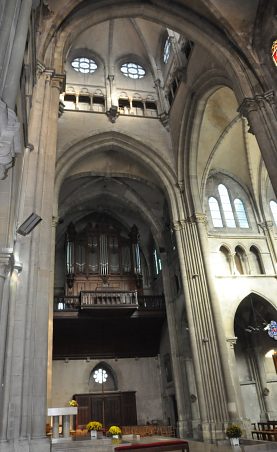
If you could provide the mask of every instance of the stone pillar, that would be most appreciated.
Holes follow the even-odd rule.
[[[169,118],[168,117],[168,112],[167,103],[164,95],[164,91],[161,86],[161,80],[157,78],[154,82],[157,94],[158,100],[158,106],[157,104],[158,111],[158,115],[163,125],[166,126],[168,123]]]
[[[255,135],[258,143],[274,190],[277,196],[277,174],[276,170],[277,166],[277,142],[276,138],[277,134],[277,114],[275,96],[274,91],[269,91],[251,98],[245,98],[241,104],[238,110],[243,116],[247,118],[250,127],[249,131]]]
[[[20,3],[16,0],[4,0],[1,4],[5,3],[5,7],[4,5],[1,19],[0,36],[0,41],[1,45],[0,50],[0,98],[2,95],[3,87],[8,69],[8,62],[11,53],[7,52],[9,41],[12,42],[14,38],[16,26],[15,25],[17,21],[20,7]]]
[[[274,228],[273,223],[272,221],[266,221],[263,223],[258,224],[260,225],[264,233],[270,253],[271,258],[275,273],[277,272],[277,257],[276,240],[275,240],[273,228]]]
[[[17,20],[16,32],[14,40],[9,64],[8,69],[8,73],[6,78],[5,85],[3,91],[3,99],[7,104],[9,108],[14,109],[17,93],[19,88],[19,84],[22,67],[23,60],[27,37],[28,30],[31,11],[32,5],[32,0],[23,0],[21,4],[18,21]]]
[[[237,372],[237,364],[236,360],[235,351],[234,349],[237,341],[237,337],[228,337],[226,338],[227,346],[227,352],[228,356],[227,357],[229,365],[230,373],[232,376],[233,381],[234,385],[234,389],[236,394],[236,398],[238,410],[240,418],[245,418],[245,414],[241,391],[240,386],[239,378]]]
[[[176,324],[174,300],[172,293],[170,282],[170,273],[168,265],[166,253],[161,253],[162,265],[163,270],[162,273],[166,307],[167,319],[171,352],[172,364],[174,379],[174,383],[178,415],[178,432],[180,437],[191,436],[191,429],[188,421],[191,418],[190,413],[190,402],[188,398],[188,385],[186,381],[184,384],[180,358],[180,351],[178,341],[178,329]],[[185,392],[185,388],[187,388],[186,394]]]
[[[10,289],[9,285],[10,281],[10,277],[9,272],[11,271],[13,258],[12,251],[11,249],[2,249],[0,253],[0,440],[2,436],[1,421],[4,417],[4,411],[3,402],[5,388],[3,378],[4,374],[5,354],[5,349],[7,337],[7,327],[9,307],[9,301]]]
[[[206,267],[203,257],[197,223],[192,219],[178,221],[174,226],[176,235],[187,313],[191,343],[200,413],[202,423],[203,439],[209,441],[224,437],[224,424],[230,420],[238,417],[232,384],[228,375],[229,370],[224,359],[226,355],[226,343],[223,351],[222,343],[225,339],[225,335],[219,336],[219,312],[211,296]]]
[[[33,211],[42,217],[42,222],[26,237],[18,236],[15,245],[15,252],[24,265],[19,279],[14,281],[15,287],[10,304],[7,347],[8,356],[5,365],[5,397],[2,439],[5,434],[15,447],[24,440],[35,445],[35,451],[49,451],[49,442],[45,440],[47,385],[48,329],[49,303],[53,303],[52,250],[51,246],[56,152],[57,126],[58,118],[60,90],[65,77],[57,75],[50,69],[41,74],[34,89],[33,100],[29,124],[29,136],[34,148],[28,159],[28,165],[24,165],[25,195],[21,200],[19,224]]]
[[[223,321],[220,308],[220,301],[215,290],[213,278],[213,274],[210,272],[212,267],[209,262],[209,251],[207,241],[207,232],[206,228],[207,224],[207,219],[206,215],[200,214],[196,214],[193,219],[196,223],[198,231],[203,259],[204,270],[206,275],[214,324],[215,334],[217,341],[220,354],[219,357],[221,362],[221,366],[226,394],[227,399],[228,415],[231,420],[237,420],[239,417],[239,413],[237,407],[237,401],[234,386],[230,372],[230,368],[227,357],[227,349],[225,339],[225,334],[223,326]]]

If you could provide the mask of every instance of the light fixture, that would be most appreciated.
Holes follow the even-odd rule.
[[[42,218],[35,213],[32,213],[19,227],[16,232],[21,235],[24,236],[25,236],[31,232],[37,225],[41,220],[42,222]]]

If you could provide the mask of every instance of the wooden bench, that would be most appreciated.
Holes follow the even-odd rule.
[[[138,444],[138,443],[130,445],[120,445],[114,449],[115,452],[126,451],[130,451],[134,450],[137,452],[165,452],[174,451],[189,452],[189,447],[188,442],[183,440],[171,440],[167,441],[163,441],[148,443],[144,443]]]

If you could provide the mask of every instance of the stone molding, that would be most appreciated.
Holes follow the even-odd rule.
[[[6,176],[8,169],[13,166],[13,160],[16,154],[21,152],[20,125],[20,124],[14,111],[7,107],[6,103],[0,100],[0,180],[3,180]]]

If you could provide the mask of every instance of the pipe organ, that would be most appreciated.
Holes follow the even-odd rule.
[[[130,291],[142,289],[142,283],[141,254],[139,243],[139,236],[137,227],[134,225],[128,234],[124,234],[114,225],[110,223],[97,223],[89,222],[82,231],[77,231],[74,225],[71,223],[68,228],[66,233],[65,250],[66,284],[66,295],[78,295],[82,291],[107,290],[105,289]]]

